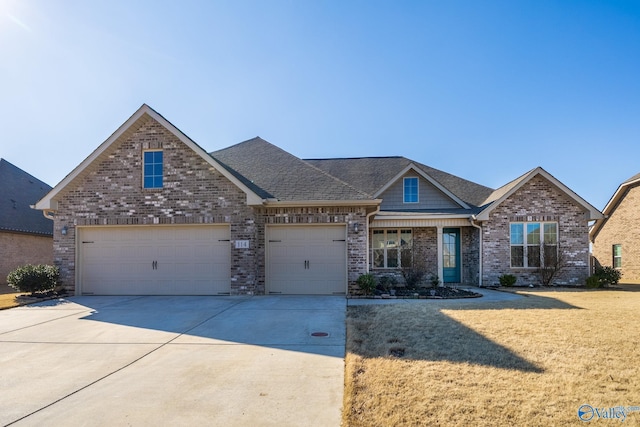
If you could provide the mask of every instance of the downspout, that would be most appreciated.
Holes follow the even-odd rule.
[[[369,273],[369,268],[370,262],[369,264],[370,259],[369,240],[369,234],[370,217],[380,212],[380,205],[378,205],[375,210],[370,213],[366,215],[366,222],[367,226],[365,232],[366,230],[366,272]]]
[[[483,242],[482,227],[474,222],[477,220],[475,215],[471,215],[469,219],[471,225],[479,230],[479,274],[478,287],[482,287],[483,267]]]

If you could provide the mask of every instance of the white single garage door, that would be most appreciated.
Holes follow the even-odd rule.
[[[300,225],[296,226],[267,226],[267,289],[270,294],[317,294],[322,295],[345,294],[347,277],[346,262],[346,229],[345,225],[331,226],[313,226]]]
[[[80,268],[80,293],[91,295],[204,295],[228,294],[230,290],[230,226],[210,225],[187,226],[147,226],[85,227],[79,228],[78,244]]]

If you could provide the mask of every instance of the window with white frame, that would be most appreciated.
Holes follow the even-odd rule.
[[[622,245],[620,244],[614,244],[612,249],[613,255],[613,267],[616,268],[622,268]]]
[[[374,268],[394,268],[411,267],[412,263],[412,252],[413,242],[411,229],[374,229],[371,243],[372,251],[372,262]]]
[[[405,177],[403,181],[404,191],[404,195],[403,199],[404,203],[418,203],[419,199],[418,194],[419,194],[418,189],[418,177]]]
[[[535,268],[556,266],[558,259],[558,225],[554,222],[519,222],[510,224],[510,234],[511,268]]]

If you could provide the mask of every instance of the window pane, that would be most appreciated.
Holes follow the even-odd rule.
[[[153,151],[154,157],[154,163],[162,163],[163,161],[163,152],[161,151],[155,151],[154,153]]]
[[[412,267],[412,229],[405,229],[400,231],[400,244],[401,248],[400,259],[400,267]]]
[[[523,224],[522,224],[514,223],[516,224],[511,224],[511,244],[514,245],[514,244],[521,245],[524,243],[523,236]]]
[[[544,224],[544,243],[547,244],[553,244],[553,245],[557,244],[557,224],[553,223],[546,223],[548,224]]]
[[[145,177],[144,180],[144,187],[147,188],[153,188],[153,181],[154,181],[152,177]]]
[[[523,246],[512,246],[511,249],[511,266],[514,267],[523,267],[524,265],[523,248],[524,250]]]
[[[386,244],[388,248],[394,248],[398,247],[398,232],[395,230],[389,230],[388,229],[387,234]]]
[[[385,238],[384,237],[384,231],[382,230],[374,230],[373,232],[372,247],[376,249],[384,248],[385,244],[384,243]]]
[[[398,249],[388,249],[387,252],[387,267],[390,268],[394,268],[398,267]]]
[[[621,256],[622,256],[621,249],[621,245],[615,245],[613,246],[614,252],[614,256],[618,257]]]
[[[412,177],[410,178],[404,178],[404,203],[418,203],[418,177]]]
[[[544,264],[542,264],[546,267],[552,267],[557,265],[557,256],[558,254],[556,245],[545,245],[544,248]]]
[[[153,178],[154,186],[154,188],[162,188],[163,186],[163,177],[161,176],[157,176]]]
[[[535,245],[537,246],[527,246],[527,266],[530,267],[540,267],[540,246]]]
[[[527,226],[527,244],[540,244],[540,224],[538,223],[528,223]]]
[[[384,250],[382,249],[374,249],[373,252],[373,266],[377,268],[383,268],[384,266]]]
[[[157,176],[162,176],[163,174],[163,166],[160,162],[160,164],[154,164],[153,167],[153,174]]]
[[[153,163],[153,152],[144,152],[144,164]]]

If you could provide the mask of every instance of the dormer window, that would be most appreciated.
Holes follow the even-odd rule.
[[[404,177],[404,203],[418,203],[418,177]]]
[[[147,151],[143,152],[143,166],[144,170],[143,175],[143,187],[147,189],[163,188],[163,152],[158,150],[154,151]]]

